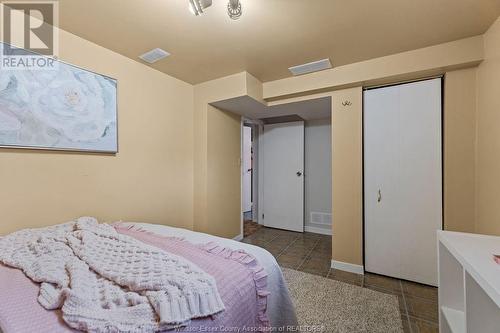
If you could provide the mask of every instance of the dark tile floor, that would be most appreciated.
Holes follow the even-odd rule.
[[[250,220],[245,220],[244,223],[244,237],[247,237],[253,234],[261,228],[263,227],[259,224]]]
[[[366,273],[364,276],[337,270],[331,268],[331,252],[332,240],[331,236],[320,235],[311,233],[299,233],[262,227],[248,228],[250,234],[244,238],[243,242],[263,247],[276,257],[278,262],[281,266],[317,275],[385,293],[391,294],[398,297],[402,320],[405,333],[427,333],[438,332],[438,307],[437,288],[374,274]]]

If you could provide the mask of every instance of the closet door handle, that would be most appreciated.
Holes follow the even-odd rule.
[[[379,188],[377,198],[377,202],[381,202],[382,198],[381,190]]]

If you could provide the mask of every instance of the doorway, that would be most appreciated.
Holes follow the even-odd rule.
[[[241,216],[243,228],[253,222],[254,227],[264,226],[300,232],[309,232],[332,235],[332,215],[331,194],[332,190],[331,125],[331,96],[321,97],[282,104],[267,106],[247,96],[243,96],[213,103],[219,109],[242,115],[241,140]],[[296,148],[298,140],[289,138],[270,154],[266,154],[266,132],[281,133],[279,129],[295,122],[302,122],[301,139],[303,149],[291,151],[292,147]],[[287,163],[280,163],[291,158],[295,156],[302,161],[293,167],[293,173]],[[265,163],[273,165],[274,171],[266,172]],[[249,137],[252,137],[251,158],[249,152]],[[288,155],[278,155],[288,151]],[[279,140],[280,133],[274,139]]]
[[[262,203],[263,222],[265,226],[301,232],[309,232],[327,235],[332,235],[332,133],[331,118],[322,114],[315,117],[309,115],[309,119],[304,119],[275,123],[276,119],[263,119],[267,123],[262,140],[264,167],[263,165],[264,196]],[[272,220],[267,220],[269,210],[273,213]]]
[[[242,148],[243,146],[242,153],[243,172],[242,177],[242,201],[244,221],[253,221],[253,214],[252,210],[253,202],[253,188],[252,184],[253,176],[253,151],[252,147],[253,141],[253,130],[251,126],[247,124],[244,124],[243,129]]]
[[[259,127],[259,122],[249,119],[242,119],[242,130],[241,141],[242,145],[241,156],[241,191],[242,204],[241,202],[242,212],[243,236],[247,237],[259,230],[261,226],[258,222],[258,205],[259,199],[258,190],[259,186],[258,181],[258,163],[259,159],[258,155]]]

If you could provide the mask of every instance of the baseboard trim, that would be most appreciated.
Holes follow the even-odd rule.
[[[244,236],[243,238],[243,234],[241,234],[237,235],[237,236],[233,238],[233,240],[238,241],[239,241],[243,240]]]
[[[320,227],[306,226],[308,225],[304,226],[304,230],[307,232],[309,232],[319,234],[328,235],[332,235],[332,234],[331,230],[327,229],[319,228]]]
[[[362,275],[364,275],[364,267],[361,265],[357,265],[349,263],[347,263],[339,261],[332,260],[331,263],[331,268]]]

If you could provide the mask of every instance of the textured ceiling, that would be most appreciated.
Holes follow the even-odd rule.
[[[237,21],[231,20],[226,13],[227,0],[214,0],[203,16],[195,17],[188,11],[188,0],[60,0],[60,25],[63,29],[136,60],[139,55],[153,48],[161,47],[173,55],[153,65],[154,68],[190,83],[197,83],[247,70],[263,82],[290,76],[287,67],[328,57],[337,66],[463,38],[484,33],[500,13],[500,0],[242,0],[243,16]]]

